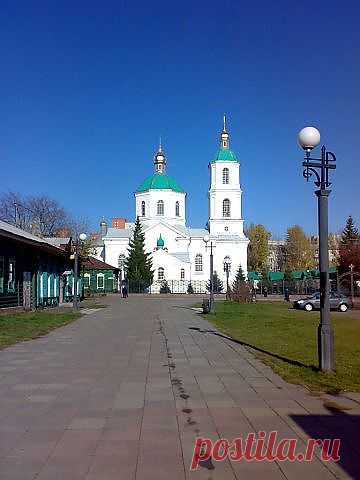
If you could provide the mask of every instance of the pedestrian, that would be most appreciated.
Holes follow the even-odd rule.
[[[124,285],[122,289],[122,296],[123,298],[127,298],[128,297],[128,293],[126,285]]]
[[[285,301],[290,302],[290,297],[289,288],[285,288],[284,296]]]
[[[267,287],[264,287],[263,290],[263,296],[266,298],[268,295],[268,291]]]

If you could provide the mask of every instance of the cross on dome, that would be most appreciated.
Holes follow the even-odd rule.
[[[223,129],[221,133],[220,140],[220,148],[225,149],[229,149],[229,134],[227,133],[226,124],[226,116],[224,113],[223,120]]]

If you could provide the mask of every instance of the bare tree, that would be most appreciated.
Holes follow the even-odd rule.
[[[33,232],[42,236],[53,236],[56,230],[63,228],[68,225],[69,218],[64,208],[61,207],[57,201],[45,196],[32,196],[27,201],[27,207],[32,214],[32,228]]]
[[[74,236],[82,231],[88,231],[88,224],[87,220],[83,219],[76,220],[55,200],[44,195],[25,197],[18,193],[12,192],[4,193],[0,200],[0,219],[34,234],[45,237],[48,236]]]

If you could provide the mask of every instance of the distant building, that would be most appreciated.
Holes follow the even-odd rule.
[[[120,290],[118,282],[118,277],[119,269],[112,266],[91,256],[81,261],[81,275],[83,279],[84,292],[85,296],[93,294],[103,294],[116,292]]]
[[[244,234],[241,206],[242,190],[240,184],[240,163],[229,147],[229,136],[224,120],[224,127],[220,135],[220,145],[209,165],[210,180],[208,228],[191,228],[186,225],[186,193],[173,177],[166,173],[167,161],[161,144],[154,158],[154,173],[148,177],[140,184],[135,193],[135,211],[142,224],[145,237],[146,251],[151,254],[154,271],[154,282],[151,291],[159,291],[164,280],[170,281],[172,291],[186,293],[190,282],[195,292],[205,292],[209,277],[210,255],[210,248],[206,248],[204,237],[209,236],[214,248],[214,268],[222,282],[226,280],[223,260],[227,260],[231,263],[230,282],[234,277],[240,264],[247,273],[247,250],[248,240]],[[134,223],[128,223],[124,218],[114,218],[110,228],[105,220],[100,223],[100,234],[94,243],[97,250],[97,258],[120,269],[120,280],[125,278],[124,265],[128,253],[129,243],[133,235]],[[206,182],[205,177],[198,184]]]

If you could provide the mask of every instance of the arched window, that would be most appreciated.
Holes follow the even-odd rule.
[[[163,216],[164,214],[164,202],[163,200],[159,200],[157,204],[157,215],[159,215]]]
[[[142,201],[141,204],[141,215],[144,216],[145,216],[146,212],[146,208],[145,201]]]
[[[223,202],[223,217],[230,217],[231,212],[230,205],[230,200],[228,199],[224,199]]]
[[[197,254],[195,258],[195,271],[198,272],[202,272],[203,270],[203,258],[201,254]]]
[[[175,206],[175,216],[179,217],[180,215],[180,206],[179,201],[176,201]]]
[[[185,269],[183,268],[181,268],[180,273],[180,279],[183,280],[185,279]]]
[[[231,258],[229,256],[225,256],[224,259],[223,263],[224,267],[224,269],[225,273],[228,268],[228,272],[232,271],[231,270]]]
[[[163,267],[159,267],[158,270],[158,280],[164,280],[165,276],[164,272],[164,268]]]
[[[222,183],[225,184],[229,184],[229,170],[228,168],[224,168],[222,172]]]

